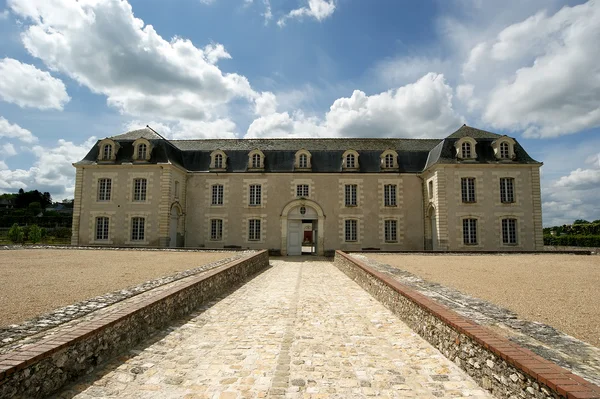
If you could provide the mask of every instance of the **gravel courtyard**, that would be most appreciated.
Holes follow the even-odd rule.
[[[600,348],[600,256],[558,255],[475,255],[471,256],[453,255],[429,255],[367,254],[369,258],[412,273],[424,279],[457,289],[465,293],[491,302],[512,310],[523,319],[545,323],[559,330]]]
[[[181,252],[159,251],[93,250],[25,249],[0,251],[0,319],[0,327],[20,323],[28,319],[60,307],[157,278],[204,265],[218,260],[235,256],[235,252]]]

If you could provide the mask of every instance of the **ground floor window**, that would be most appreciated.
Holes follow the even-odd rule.
[[[96,220],[96,232],[95,239],[98,240],[108,240],[109,238],[109,218],[107,217],[97,217]]]
[[[397,242],[397,220],[385,220],[384,226],[384,230],[385,242]]]
[[[502,234],[503,244],[517,244],[517,219],[506,218],[508,219],[502,219]]]
[[[223,220],[219,219],[212,219],[211,222],[211,234],[210,236],[211,240],[218,241],[222,240],[223,226]]]
[[[259,219],[250,219],[249,222],[249,229],[248,240],[251,241],[260,241],[261,235],[261,220]]]
[[[351,219],[347,220],[345,220],[345,241],[348,242],[353,242],[357,241],[357,220]]]
[[[463,220],[463,240],[464,244],[471,245],[475,245],[478,243],[477,230],[477,219],[469,218]]]
[[[143,241],[145,237],[145,230],[144,232],[145,224],[145,218],[141,217],[136,217],[132,218],[131,236],[131,240],[134,241]]]

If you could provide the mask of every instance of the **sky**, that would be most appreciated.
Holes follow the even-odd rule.
[[[443,138],[465,124],[516,138],[535,160],[542,161],[542,195],[544,226],[569,223],[576,219],[600,220],[600,1],[517,0],[213,0],[0,0],[0,193],[36,189],[50,192],[55,200],[73,197],[75,171],[71,163],[80,160],[99,139],[148,125],[168,138],[369,137]]]

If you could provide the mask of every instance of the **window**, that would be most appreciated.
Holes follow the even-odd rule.
[[[214,184],[216,185],[212,185],[212,194],[211,205],[223,205],[224,201],[223,202],[224,192],[224,186],[220,184]]]
[[[353,154],[350,154],[346,155],[346,168],[355,168],[356,166],[356,162],[355,155]]]
[[[262,188],[260,184],[249,185],[249,205],[254,206],[262,205],[261,204],[261,194]]]
[[[385,220],[384,225],[384,230],[385,242],[397,242],[397,221],[395,220]]]
[[[462,158],[465,159],[471,158],[472,151],[471,150],[471,143],[465,142],[463,143],[462,144]]]
[[[428,191],[429,199],[432,199],[434,195],[433,179],[428,182]]]
[[[308,156],[305,154],[300,154],[298,161],[298,164],[299,168],[308,168]]]
[[[309,196],[309,185],[307,184],[300,184],[296,186],[296,196],[299,198],[308,198]]]
[[[385,185],[384,186],[384,206],[389,207],[393,207],[397,206],[396,197],[396,185],[392,184],[387,184]]]
[[[345,241],[348,242],[353,242],[357,241],[357,220],[351,219],[349,220],[345,220]]]
[[[357,206],[357,185],[355,184],[349,184],[345,185],[345,206]]]
[[[143,178],[137,178],[135,179],[134,180],[134,201],[146,201],[147,181],[147,179]]]
[[[111,197],[111,179],[109,178],[102,178],[98,180],[98,201],[110,201]]]
[[[218,169],[222,169],[223,167],[223,155],[221,154],[216,154],[214,158],[214,167]]]
[[[509,144],[506,142],[502,142],[499,147],[500,149],[500,158],[503,159],[509,159],[509,153],[510,155],[509,148]]]
[[[249,222],[249,229],[248,240],[251,241],[260,241],[261,233],[261,220],[259,219],[250,219]]]
[[[514,203],[514,178],[500,178],[500,199],[502,203]]]
[[[252,168],[261,168],[261,158],[260,154],[253,154],[252,157],[252,163],[251,161]]]
[[[517,219],[506,218],[508,219],[502,219],[502,236],[503,244],[517,244]]]
[[[211,219],[211,228],[210,239],[214,241],[218,241],[222,240],[223,228],[223,220],[221,219]]]
[[[110,144],[105,144],[103,148],[103,151],[102,160],[111,160],[112,156],[112,145]]]
[[[174,198],[179,198],[179,183],[180,182],[176,181],[174,183]]]
[[[384,164],[385,168],[393,168],[394,166],[394,158],[393,154],[386,154],[384,160]]]
[[[144,160],[146,159],[147,151],[147,145],[143,143],[142,143],[138,145],[137,150],[137,159],[140,160]]]
[[[109,218],[107,217],[97,217],[96,220],[96,232],[95,239],[98,240],[108,240],[109,238]]]
[[[142,241],[144,240],[144,236],[145,218],[141,217],[133,217],[132,219],[131,232],[131,241]]]
[[[461,178],[461,182],[462,202],[465,203],[472,203],[476,202],[475,187],[475,178]]]
[[[463,243],[467,245],[477,245],[477,219],[468,218],[470,219],[463,219]]]

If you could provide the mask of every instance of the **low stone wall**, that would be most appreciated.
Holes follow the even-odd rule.
[[[334,263],[337,267],[392,311],[410,327],[429,342],[448,358],[457,364],[483,387],[499,398],[525,398],[529,399],[554,398],[600,398],[600,387],[593,384],[553,363],[473,322],[400,283],[392,278],[371,268],[360,261],[340,251],[336,251]]]
[[[57,333],[35,343],[0,356],[0,398],[28,398],[43,397],[55,392],[66,383],[93,370],[97,365],[127,350],[147,338],[155,331],[166,327],[171,321],[185,316],[204,303],[230,290],[267,267],[269,261],[267,251],[261,251],[247,257],[239,259],[203,274],[182,279],[171,284],[126,300],[117,304],[118,310],[111,312],[105,312],[80,323],[69,326],[58,327]]]

